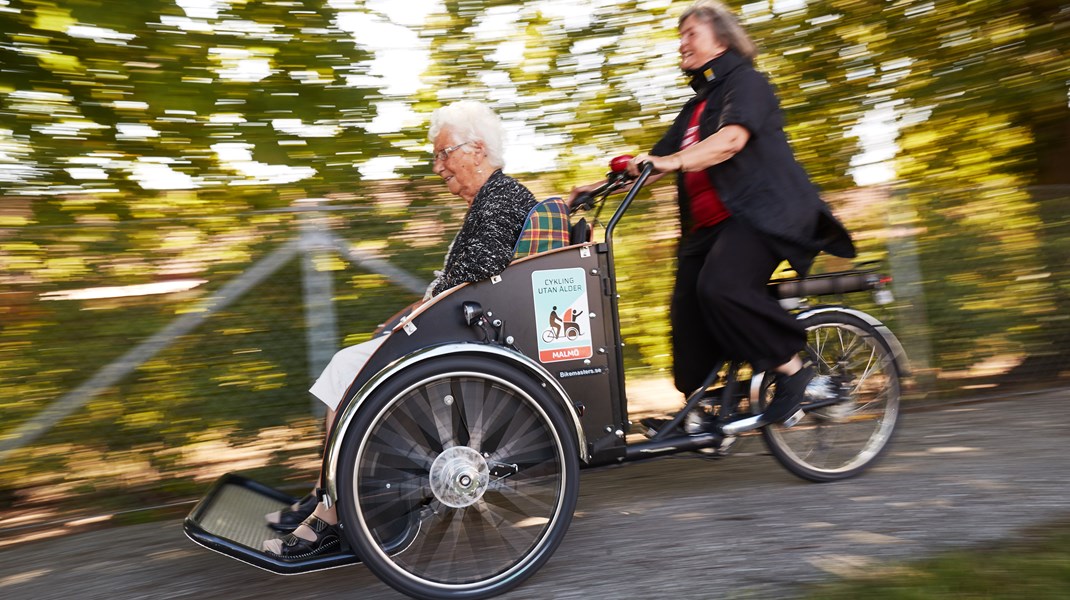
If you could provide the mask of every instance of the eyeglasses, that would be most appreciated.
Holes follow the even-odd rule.
[[[453,152],[458,149],[470,143],[471,142],[463,142],[463,143],[448,147],[441,150],[433,154],[433,158],[432,165],[438,162],[447,160],[448,156]]]

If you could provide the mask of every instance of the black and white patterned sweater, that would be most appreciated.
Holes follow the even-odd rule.
[[[534,195],[524,186],[514,179],[496,170],[477,193],[458,233],[447,252],[443,270],[436,273],[436,277],[429,287],[425,297],[429,298],[462,283],[482,281],[500,273],[511,263],[515,246],[524,225],[526,217],[536,202]]]

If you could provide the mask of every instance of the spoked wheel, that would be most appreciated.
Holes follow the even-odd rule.
[[[848,478],[860,473],[874,462],[888,446],[898,421],[900,397],[900,370],[893,351],[874,326],[852,314],[840,310],[809,315],[803,322],[807,332],[807,352],[817,374],[807,390],[806,417],[792,428],[774,424],[763,429],[764,438],[773,455],[792,473],[807,480],[822,482]],[[772,397],[771,376],[767,375],[758,400],[763,408]]]
[[[485,599],[513,588],[542,566],[562,541],[572,518],[578,493],[579,470],[575,437],[560,405],[534,379],[505,364],[483,357],[453,356],[421,363],[393,377],[368,399],[351,425],[342,449],[338,488],[345,535],[369,569],[389,585],[415,598]]]

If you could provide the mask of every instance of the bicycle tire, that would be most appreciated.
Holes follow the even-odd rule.
[[[576,438],[559,403],[531,377],[509,365],[485,357],[449,356],[419,364],[398,374],[376,391],[362,406],[343,443],[338,481],[339,503],[345,535],[367,567],[385,583],[414,598],[471,600],[499,595],[515,587],[539,569],[559,546],[571,522],[578,494],[579,474]]]
[[[833,481],[854,477],[873,465],[887,450],[900,419],[901,369],[891,345],[874,324],[847,310],[830,310],[812,314],[801,321],[807,332],[806,358],[813,362],[816,375],[807,392],[824,385],[840,401],[809,411],[805,403],[806,416],[791,428],[776,424],[763,428],[763,437],[770,451],[786,469],[804,479],[817,482]],[[760,409],[772,398],[772,376],[766,373],[757,399]]]

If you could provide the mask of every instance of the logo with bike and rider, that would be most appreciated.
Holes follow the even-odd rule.
[[[544,363],[591,358],[593,353],[586,288],[585,272],[583,268],[567,268],[532,272],[532,284],[540,361]]]

